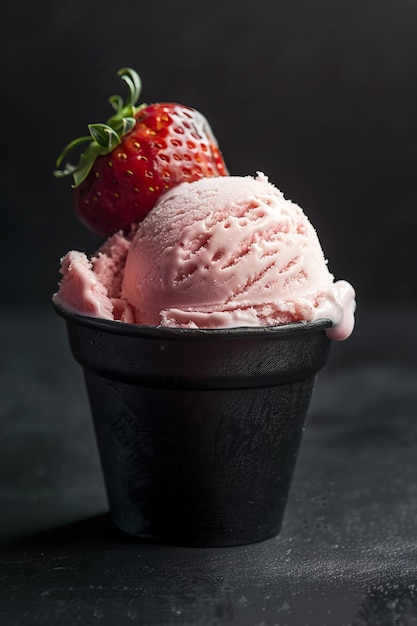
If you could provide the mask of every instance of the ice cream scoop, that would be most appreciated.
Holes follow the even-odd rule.
[[[329,271],[315,230],[300,207],[290,201],[261,173],[256,178],[233,176],[181,184],[164,195],[138,228],[127,256],[122,285],[122,296],[134,308],[135,323],[175,327],[208,328],[275,325],[297,321],[311,321],[326,316],[333,321],[335,338],[345,338],[353,328],[353,289],[344,281],[335,282]]]
[[[333,325],[326,331],[332,339],[345,339],[352,331],[354,323],[355,296],[353,288],[345,281],[335,281],[328,268],[316,231],[300,207],[286,198],[262,173],[256,176],[206,178],[190,183],[183,183],[164,194],[144,220],[127,237],[120,233],[112,236],[90,261],[83,253],[70,252],[61,264],[64,277],[55,300],[75,312],[144,325],[187,328],[226,328],[248,326],[272,326],[294,322],[330,319]]]

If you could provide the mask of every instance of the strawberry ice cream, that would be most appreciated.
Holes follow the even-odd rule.
[[[283,325],[292,322],[309,322],[324,318],[331,320],[333,326],[326,331],[330,338],[340,340],[349,337],[354,325],[355,294],[351,285],[345,281],[335,281],[327,266],[316,232],[301,208],[287,199],[260,172],[256,178],[231,176],[202,179],[191,183],[185,182],[165,193],[142,222],[127,235],[115,233],[90,260],[84,253],[71,251],[63,258],[61,270],[63,277],[55,302],[74,312],[133,324],[187,328],[223,328]]]

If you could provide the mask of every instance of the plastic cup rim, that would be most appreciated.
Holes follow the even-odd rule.
[[[263,337],[271,335],[285,335],[324,331],[332,326],[331,320],[323,318],[308,322],[303,321],[271,326],[238,326],[240,327],[198,329],[140,325],[132,324],[115,320],[110,320],[77,313],[67,309],[57,302],[53,300],[53,306],[58,315],[67,321],[92,330],[101,331],[109,334],[121,336],[159,338],[178,340],[191,339],[224,339],[248,337]]]

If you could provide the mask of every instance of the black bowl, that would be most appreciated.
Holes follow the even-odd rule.
[[[329,320],[269,327],[200,330],[139,326],[77,315],[55,304],[56,311],[66,320],[71,350],[76,360],[82,365],[92,412],[113,521],[123,531],[155,542],[194,546],[218,546],[244,544],[266,539],[279,533],[316,375],[326,362],[331,344],[324,331],[332,325]]]

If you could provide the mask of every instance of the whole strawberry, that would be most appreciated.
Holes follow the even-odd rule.
[[[160,103],[136,106],[141,90],[141,81],[136,72],[129,68],[123,68],[117,73],[126,82],[129,92],[125,103],[120,96],[112,96],[109,101],[116,113],[104,124],[92,124],[88,126],[90,135],[69,142],[56,162],[59,168],[70,151],[81,144],[89,142],[76,165],[67,164],[64,169],[53,172],[58,177],[74,175],[74,201],[76,214],[84,224],[100,235],[107,236],[119,230],[129,230],[132,224],[141,221],[152,208],[159,197],[167,190],[185,181],[191,182],[204,177],[224,176],[228,173],[214,136],[206,119],[197,110],[175,103]]]

